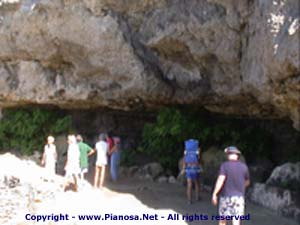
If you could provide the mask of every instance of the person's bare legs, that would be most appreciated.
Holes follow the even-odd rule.
[[[232,225],[240,225],[241,223],[240,222],[242,221],[238,220],[237,220],[233,218],[232,223]]]
[[[100,183],[100,188],[104,187],[103,186],[105,175],[106,166],[104,165],[102,165],[101,168]]]
[[[195,183],[195,191],[196,201],[199,201],[200,199],[200,179],[198,178],[196,178]]]
[[[94,184],[95,189],[98,185],[100,168],[101,167],[97,166],[95,168],[94,183]]]
[[[226,220],[219,220],[219,225],[226,225]]]
[[[78,180],[78,175],[71,175],[73,176],[73,180],[74,184],[75,188],[74,186],[75,190],[73,191],[77,192],[78,190],[78,182],[77,184]]]
[[[188,178],[187,181],[187,195],[188,203],[191,203],[192,193],[192,179]]]

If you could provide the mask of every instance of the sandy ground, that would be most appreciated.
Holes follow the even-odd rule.
[[[211,205],[210,200],[210,191],[203,191],[201,195],[201,201],[195,202],[188,206],[185,195],[185,187],[178,184],[157,183],[149,181],[144,181],[124,178],[116,183],[112,183],[107,180],[103,189],[95,189],[87,182],[81,186],[79,192],[63,192],[62,183],[64,178],[56,175],[55,182],[46,181],[42,178],[45,172],[43,169],[32,162],[19,159],[9,154],[0,155],[0,178],[7,174],[11,174],[19,178],[22,185],[14,188],[8,188],[3,186],[0,190],[0,224],[15,225],[30,225],[34,224],[57,225],[92,225],[96,224],[115,225],[137,224],[168,225],[179,225],[194,224],[207,225],[218,224],[218,221],[212,220],[212,216],[217,215],[217,208]],[[255,205],[247,203],[246,214],[250,214],[250,220],[242,222],[245,225],[298,225],[295,221],[284,218],[271,211]],[[87,215],[91,216],[96,215],[101,217],[82,220],[78,217]],[[11,213],[12,217],[8,217],[8,211],[11,207],[15,207]],[[183,219],[183,216],[190,216],[194,221]],[[30,199],[28,205],[19,204],[23,202],[27,204],[27,198]],[[89,175],[90,181],[92,177],[92,170]],[[42,217],[47,217],[43,223]],[[37,220],[38,216],[40,219],[39,223]],[[192,216],[196,215],[197,220]],[[127,219],[132,217],[132,221]],[[32,188],[28,189],[29,184]]]
[[[191,224],[200,224],[207,225],[218,224],[217,222],[211,220],[211,216],[217,214],[217,208],[210,203],[211,196],[208,191],[203,191],[201,195],[201,201],[195,202],[191,205],[188,205],[185,196],[185,189],[183,186],[176,184],[161,184],[150,182],[143,182],[134,180],[122,179],[120,182],[115,184],[111,183],[107,183],[108,188],[119,193],[131,193],[144,204],[151,208],[160,209],[169,209],[174,211],[183,215],[189,214],[190,215],[196,214],[201,215],[206,215],[210,218],[207,220],[200,220],[186,223]],[[292,220],[280,216],[274,212],[256,205],[246,202],[246,214],[250,213],[250,220],[241,223],[247,225],[297,225],[298,223]],[[170,225],[174,222],[170,219]]]
[[[26,221],[23,219],[18,225],[40,224],[55,225],[53,224],[72,225],[92,225],[96,224],[115,225],[131,225],[135,224],[150,225],[184,225],[189,224],[212,225],[218,224],[218,221],[212,220],[211,217],[217,214],[217,208],[211,205],[210,200],[210,195],[207,191],[202,193],[202,197],[201,201],[188,205],[184,194],[185,188],[177,184],[160,184],[152,182],[141,181],[130,179],[123,179],[116,183],[110,183],[106,182],[106,187],[101,190],[90,187],[86,187],[77,193],[73,192],[62,192],[58,194],[56,199],[48,202],[36,203],[36,209],[33,215],[69,215],[69,221],[63,220],[57,222],[51,221],[33,223],[36,221]],[[250,220],[242,222],[243,225],[298,225],[295,221],[284,218],[271,211],[255,205],[247,203],[247,209],[246,214],[250,213]],[[79,220],[78,215],[101,215],[101,220]],[[113,219],[114,214],[116,216],[135,215],[139,216],[139,220]],[[198,214],[198,220],[190,221],[184,221],[183,215],[193,216]],[[140,219],[145,215],[149,215],[149,219],[145,220]],[[102,219],[107,215],[108,219]],[[207,220],[204,219],[207,215]]]

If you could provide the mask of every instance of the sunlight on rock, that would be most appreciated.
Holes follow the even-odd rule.
[[[275,44],[273,48],[274,48],[274,54],[276,54],[278,49],[278,44]]]
[[[136,220],[141,220],[145,224],[164,224],[167,220],[168,215],[177,213],[170,209],[159,210],[151,208],[143,204],[133,195],[114,192],[106,188],[101,189],[94,189],[88,182],[79,182],[79,192],[63,191],[63,185],[64,179],[60,176],[56,176],[52,179],[46,178],[44,169],[40,167],[30,160],[22,160],[9,153],[0,155],[0,208],[0,224],[34,224],[39,223],[52,225],[53,224],[68,224],[73,225],[80,224],[103,224],[103,220],[107,224],[136,224]],[[183,221],[172,221],[173,224],[187,224]],[[81,219],[87,216],[93,216],[93,219]]]
[[[0,0],[0,6],[4,5],[5,4],[13,4],[18,3],[21,1],[19,0]]]
[[[296,19],[294,19],[294,20],[289,27],[288,31],[289,35],[292,35],[296,33],[297,31],[298,29],[299,31],[300,23],[298,18]]]
[[[285,16],[281,14],[273,14],[273,13],[270,15],[271,17],[268,21],[271,27],[271,33],[274,34],[275,37],[279,32],[281,28],[284,23]]]

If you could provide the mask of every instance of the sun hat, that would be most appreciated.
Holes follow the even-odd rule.
[[[225,147],[224,152],[227,154],[233,154],[231,153],[236,154],[241,154],[241,153],[238,149],[238,148],[234,146],[230,146],[226,148]]]

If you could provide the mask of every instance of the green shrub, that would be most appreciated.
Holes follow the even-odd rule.
[[[3,117],[0,123],[0,148],[5,150],[9,150],[13,149],[18,150],[23,154],[27,154],[28,155],[32,153],[36,150],[43,151],[43,145],[47,136],[51,134],[56,135],[73,130],[72,129],[71,124],[71,117],[65,115],[58,111],[36,108],[22,108],[20,109],[5,109],[3,113]]]
[[[129,167],[132,166],[137,165],[135,164],[135,160],[137,153],[137,152],[132,150],[128,150],[124,149],[126,150],[122,150],[120,162],[120,165]]]
[[[210,146],[217,146],[221,149],[229,145],[236,145],[241,149],[247,160],[253,160],[255,156],[259,155],[266,158],[270,157],[270,154],[272,146],[272,136],[266,131],[255,126],[251,126],[246,122],[242,120],[227,119],[214,117],[212,118],[196,110],[185,108],[162,108],[157,116],[156,122],[147,124],[144,126],[141,143],[139,147],[139,151],[152,157],[156,160],[161,163],[164,168],[170,169],[176,174],[178,161],[183,155],[184,141],[191,138],[198,139],[203,150]]]

